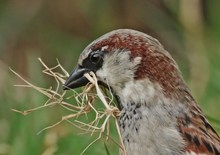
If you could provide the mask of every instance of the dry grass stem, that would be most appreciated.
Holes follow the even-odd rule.
[[[63,85],[66,79],[69,75],[67,71],[61,66],[57,59],[57,65],[51,68],[50,68],[39,58],[40,63],[42,64],[44,68],[43,73],[50,76],[54,78],[56,82],[56,87],[44,88],[35,85],[29,82],[20,75],[11,69],[9,69],[25,83],[24,85],[15,85],[15,86],[34,89],[40,93],[46,96],[48,99],[44,104],[34,108],[22,111],[14,109],[12,110],[23,115],[27,115],[37,110],[55,105],[59,105],[64,108],[70,111],[71,114],[64,116],[62,116],[61,120],[52,125],[47,127],[43,129],[38,133],[40,133],[46,130],[54,127],[60,124],[61,122],[66,121],[83,131],[85,133],[90,133],[91,136],[95,133],[99,133],[99,136],[93,141],[83,150],[81,154],[82,154],[91,146],[100,139],[103,135],[106,136],[106,141],[113,138],[110,137],[110,118],[114,118],[115,123],[118,133],[120,141],[120,145],[113,140],[117,144],[118,144],[122,151],[124,155],[126,155],[125,148],[121,136],[117,119],[118,119],[120,112],[113,101],[113,96],[110,90],[110,97],[106,95],[105,91],[103,92],[99,85],[96,77],[93,72],[87,73],[84,75],[91,83],[84,87],[83,92],[79,93],[73,90],[69,91],[73,93],[70,95],[65,91],[61,91],[60,89]],[[100,100],[104,107],[100,109],[95,102],[96,98]],[[78,118],[83,116],[87,118],[84,123],[78,119]],[[69,100],[75,100],[75,105],[68,103]],[[88,118],[90,113],[94,113],[94,118]]]

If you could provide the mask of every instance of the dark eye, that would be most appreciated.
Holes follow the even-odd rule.
[[[89,58],[90,58],[90,60],[93,64],[97,64],[101,62],[102,61],[102,57],[100,53],[92,53]]]

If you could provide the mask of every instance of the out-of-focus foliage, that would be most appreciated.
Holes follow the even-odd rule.
[[[69,71],[73,69],[79,55],[86,45],[96,38],[105,33],[118,28],[130,28],[139,30],[149,34],[157,38],[172,55],[178,63],[183,73],[185,78],[191,89],[194,96],[213,125],[219,132],[220,104],[220,28],[220,10],[219,12],[220,1],[193,0],[189,1],[181,0],[177,1],[159,0],[138,0],[134,1],[118,0],[87,0],[79,1],[67,0],[63,1],[59,0],[1,0],[0,3],[0,154],[19,155],[24,155],[55,154],[59,155],[80,154],[85,147],[91,142],[91,138],[87,135],[79,135],[79,130],[69,124],[64,123],[54,128],[37,135],[37,132],[43,128],[58,121],[67,112],[57,107],[53,107],[46,109],[40,110],[27,116],[22,116],[9,110],[13,108],[22,110],[37,106],[45,101],[44,97],[36,92],[29,89],[13,87],[14,84],[22,84],[9,70],[9,66],[26,78],[38,85],[48,87],[56,83],[41,73],[42,67],[36,58],[41,57],[48,66],[54,66],[57,57],[63,66]],[[103,139],[90,148],[85,154],[108,154]],[[118,154],[118,148],[112,141],[106,144],[110,154]]]

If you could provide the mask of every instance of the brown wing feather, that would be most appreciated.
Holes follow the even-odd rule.
[[[220,155],[220,138],[212,127],[206,119],[202,114],[200,109],[199,108],[196,104],[197,103],[194,103],[190,105],[193,105],[189,114],[184,114],[186,115],[178,117],[179,123],[179,127],[180,131],[184,138],[186,142],[186,145],[184,151],[189,152],[202,153],[210,155]]]

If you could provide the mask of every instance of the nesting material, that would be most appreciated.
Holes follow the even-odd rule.
[[[98,132],[99,136],[85,148],[81,154],[82,154],[93,144],[100,139],[102,135],[106,136],[106,140],[108,140],[110,136],[110,118],[113,118],[116,126],[120,142],[119,146],[123,154],[126,155],[125,148],[121,136],[117,119],[119,118],[120,112],[116,105],[114,104],[113,100],[113,96],[110,90],[109,93],[109,98],[98,84],[96,76],[93,72],[87,73],[84,76],[91,82],[86,86],[84,87],[81,93],[77,93],[77,92],[73,90],[68,90],[73,92],[73,95],[69,96],[67,95],[66,91],[58,92],[59,88],[63,86],[65,80],[69,75],[68,73],[57,60],[57,66],[50,68],[39,58],[40,63],[42,64],[45,69],[42,72],[54,78],[57,84],[55,89],[51,88],[45,88],[39,87],[31,83],[26,80],[20,75],[11,69],[9,69],[25,83],[24,85],[15,85],[15,86],[31,88],[46,96],[48,99],[45,103],[40,106],[23,111],[12,109],[14,111],[19,113],[23,115],[27,115],[37,110],[55,105],[57,104],[71,111],[72,114],[67,115],[62,117],[60,121],[56,123],[41,130],[39,133],[43,131],[54,127],[61,124],[61,122],[66,121],[77,127],[84,132],[93,135],[93,133]],[[91,112],[95,113],[95,119],[88,123],[79,121],[79,117],[84,115],[86,116]],[[98,98],[104,106],[105,108],[101,110],[97,108],[95,101],[96,98]],[[66,100],[70,100],[71,98],[77,101],[75,105],[66,102]],[[62,73],[57,72],[58,68]]]

